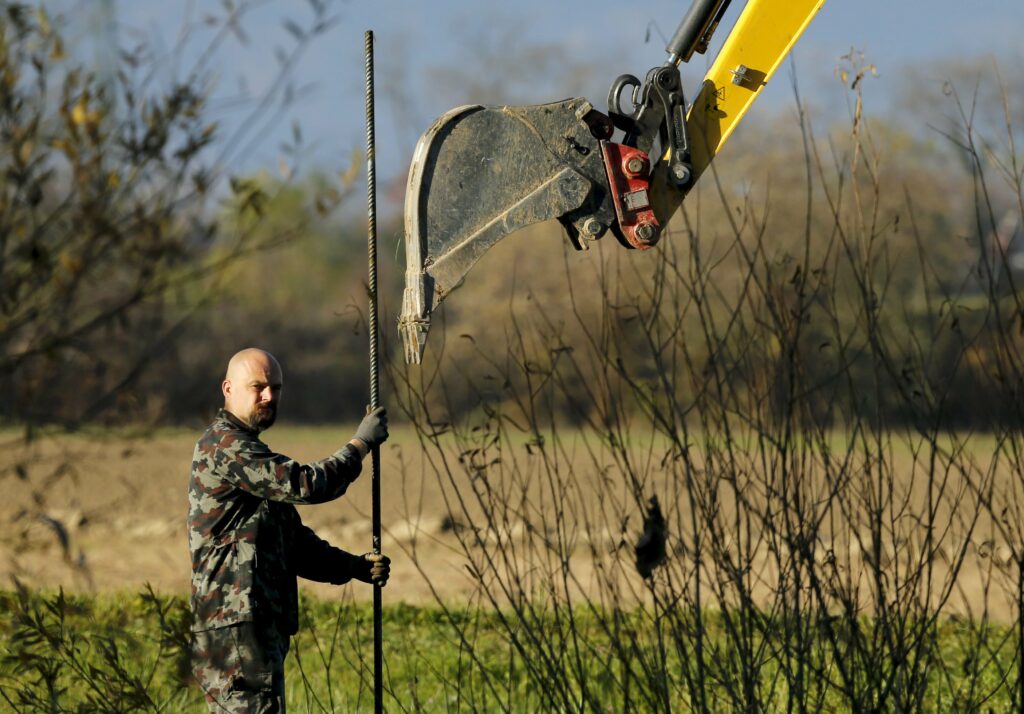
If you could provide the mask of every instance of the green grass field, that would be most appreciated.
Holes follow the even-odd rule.
[[[188,610],[185,598],[127,594],[94,596],[7,592],[0,595],[0,633],[2,710],[29,711],[140,710],[174,712],[207,711],[198,687],[190,682],[187,648]],[[497,630],[485,620],[476,623],[475,653],[488,655],[484,662],[473,663],[453,635],[449,616],[465,622],[465,616],[432,608],[398,606],[385,609],[388,710],[442,711],[450,708],[533,709],[537,703]],[[372,704],[372,609],[366,605],[305,599],[303,605],[302,630],[292,642],[287,664],[287,700],[296,711],[366,711]],[[513,699],[499,705],[484,685],[481,663]]]
[[[17,711],[205,711],[200,691],[189,682],[187,602],[183,598],[156,596],[151,593],[91,596],[6,591],[0,594],[1,709]],[[499,613],[442,610],[434,607],[385,607],[386,708],[391,711],[534,711],[551,709],[534,668],[513,643]],[[367,711],[372,703],[372,611],[368,605],[304,599],[301,632],[293,640],[287,663],[287,700],[292,711],[331,712]],[[950,620],[939,627],[938,653],[922,711],[958,710],[958,701],[984,699],[987,711],[1009,711],[1013,684],[1006,677],[1013,656],[1005,629],[974,627]],[[656,644],[648,620],[638,613],[623,613],[622,623],[633,639],[625,646],[599,623],[607,618],[581,612],[576,621],[576,641],[585,643],[583,659],[590,705],[581,697],[578,709],[592,709],[593,701],[608,702],[605,711],[648,710],[646,694],[623,687],[620,653],[629,650],[641,657]],[[775,694],[762,700],[766,711],[785,706],[787,690],[774,684],[781,661],[763,667],[761,686]],[[681,698],[680,670],[665,668],[673,709],[690,710],[691,702]],[[821,692],[822,710],[847,712],[846,699],[839,690]],[[711,710],[730,711],[724,691],[716,698],[715,674],[710,673]],[[713,616],[706,620],[712,643],[723,635],[723,621]],[[565,633],[563,623],[550,622],[552,643]],[[979,636],[987,640],[986,658],[977,658]]]

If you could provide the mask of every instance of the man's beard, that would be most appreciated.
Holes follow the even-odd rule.
[[[258,431],[266,430],[272,426],[276,419],[276,406],[261,405],[255,407],[248,420],[250,427]]]

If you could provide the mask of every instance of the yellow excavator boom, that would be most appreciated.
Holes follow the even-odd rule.
[[[694,184],[721,150],[750,107],[823,5],[826,0],[748,0],[707,74],[687,114],[687,129],[689,135],[693,176],[690,185]],[[670,149],[655,168],[656,175],[652,183],[652,200],[656,215],[665,224],[678,209],[688,190],[680,190],[664,178]]]

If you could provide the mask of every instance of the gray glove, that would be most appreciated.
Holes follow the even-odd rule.
[[[388,437],[388,427],[386,411],[384,407],[377,407],[365,416],[356,431],[355,438],[366,444],[369,449],[384,442]]]
[[[370,552],[357,557],[354,566],[353,577],[359,581],[376,585],[383,588],[389,579],[390,571],[390,560],[386,555]]]

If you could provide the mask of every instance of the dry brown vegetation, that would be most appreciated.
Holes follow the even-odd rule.
[[[30,586],[89,592],[138,590],[147,583],[166,593],[187,592],[189,567],[185,534],[186,484],[195,434],[183,429],[151,436],[109,433],[45,438],[19,457],[60,482],[41,510],[30,489],[12,489],[0,512],[9,527],[0,545],[4,580],[15,577]],[[509,520],[500,532],[475,533],[493,508],[467,498],[464,508],[454,500],[474,493],[472,471],[453,467],[450,482],[435,480],[445,472],[438,460],[454,465],[483,458],[456,448],[452,437],[440,440],[444,447],[424,452],[414,433],[400,428],[384,449],[385,522],[388,550],[396,554],[395,577],[387,598],[417,604],[431,603],[435,594],[444,600],[465,601],[480,587],[467,570],[463,539],[472,533],[470,553],[507,539],[529,554],[535,518],[549,518],[548,531],[556,519],[541,507],[548,489],[538,471],[541,451],[527,439],[514,437],[500,451],[522,474],[516,496],[537,510],[536,515],[502,514]],[[572,592],[577,596],[601,594],[601,569],[623,559],[613,575],[630,600],[643,601],[631,565],[632,549],[643,527],[639,509],[629,499],[631,486],[608,475],[617,468],[605,445],[584,430],[559,431],[556,468],[565,469],[568,507],[557,521],[571,545]],[[1012,618],[1014,584],[999,575],[1013,566],[1012,551],[982,508],[970,535],[944,499],[937,507],[939,520],[950,521],[938,551],[935,577],[943,581],[961,552],[966,559],[946,611],[970,616],[972,605],[991,602],[989,616],[1006,623]],[[923,557],[915,516],[924,506],[922,444],[889,435],[896,490],[907,497],[908,527],[880,546],[885,564],[911,563]],[[332,542],[353,552],[369,549],[369,487],[364,478],[337,503],[302,508],[303,520]],[[959,443],[970,472],[950,478],[962,489],[969,480],[992,481],[997,490],[1009,487],[1015,473],[990,436],[952,435],[943,439],[942,452],[953,453]],[[644,488],[689,511],[691,503],[678,484],[670,484],[661,464],[673,446],[658,434],[632,434],[628,459],[645,473]],[[816,546],[818,563],[831,558],[856,581],[868,576],[870,534],[828,524]],[[277,427],[265,437],[274,448],[302,460],[313,460],[333,451],[346,427]],[[777,573],[767,541],[751,554],[751,570],[756,573],[755,600],[766,602]],[[736,451],[744,456],[742,468],[753,471],[759,452],[755,436],[747,433]],[[827,469],[810,463],[812,489],[820,492],[828,485]],[[744,497],[746,509],[765,510],[764,494],[754,487]],[[841,434],[828,435],[831,453],[845,453],[851,446]],[[737,518],[735,503],[728,495],[720,505],[723,521]],[[328,598],[342,596],[335,588],[307,583],[309,591]],[[695,447],[694,467],[707,470],[707,458]],[[864,474],[859,456],[851,457],[850,473]],[[734,537],[723,537],[722,552],[735,551]],[[10,473],[17,464],[5,460],[0,466]]]

